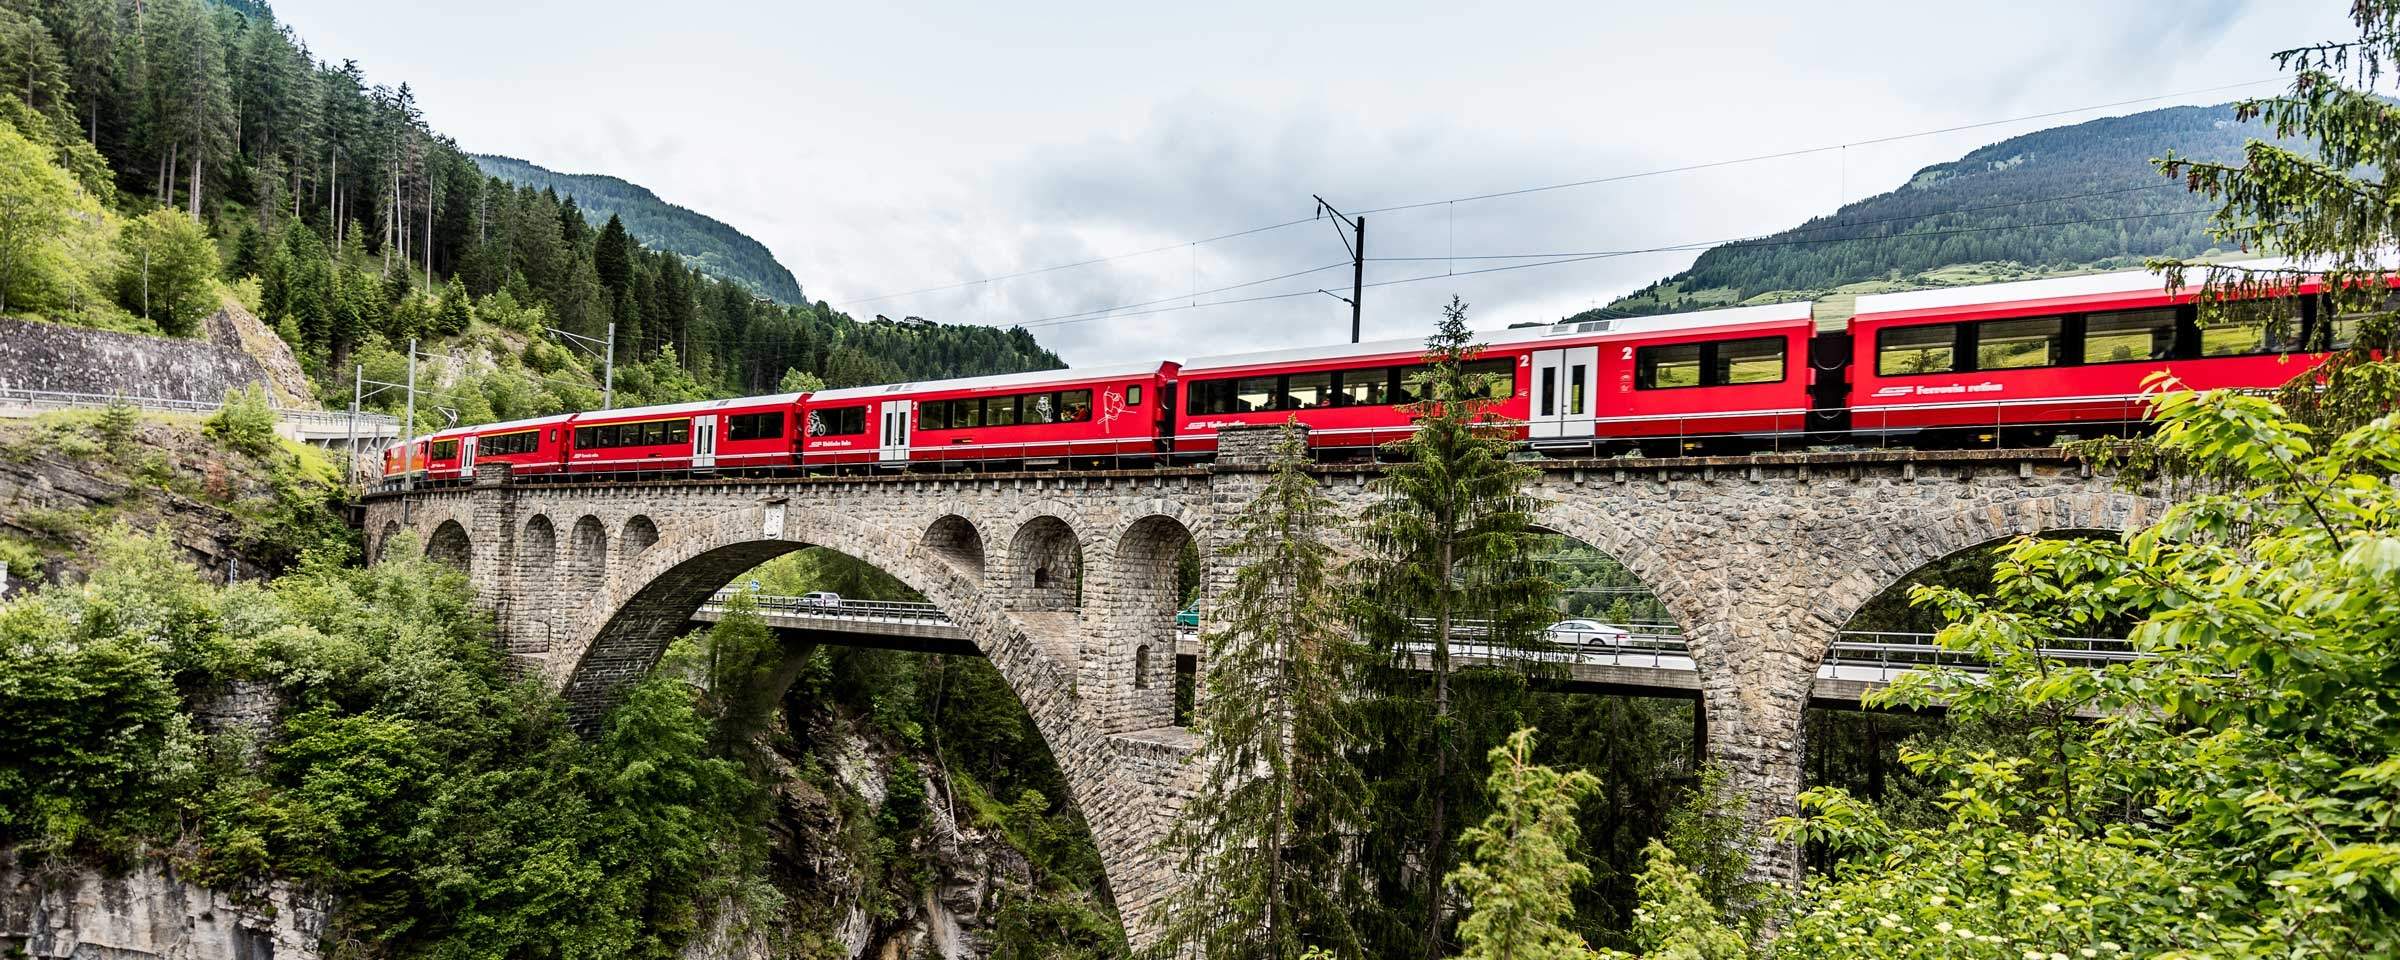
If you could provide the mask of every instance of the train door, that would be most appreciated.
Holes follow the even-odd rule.
[[[1547,439],[1590,440],[1594,434],[1597,347],[1588,346],[1534,351],[1531,365],[1533,378],[1529,412],[1530,438],[1537,441]]]
[[[717,424],[719,418],[715,415],[694,416],[692,423],[692,468],[697,469],[714,469],[717,446]]]
[[[460,478],[469,479],[473,477],[477,446],[477,437],[473,435],[467,435],[461,439],[460,458],[458,470]]]
[[[886,463],[904,463],[910,459],[910,423],[913,401],[905,400],[890,400],[883,402],[881,409],[881,460]]]

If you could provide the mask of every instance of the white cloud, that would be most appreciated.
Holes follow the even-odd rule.
[[[278,8],[321,56],[358,58],[376,81],[413,83],[432,122],[471,149],[514,154],[557,169],[614,174],[738,226],[768,244],[814,296],[841,301],[1161,246],[1309,214],[1312,192],[1352,210],[1789,150],[2273,76],[2267,52],[2344,33],[2341,3],[2035,0],[1977,5],[1902,2],[1606,4],[1228,3],[1202,8],[1113,3],[848,5],[689,0],[670,9],[635,0],[523,4],[424,0],[411,15],[331,0],[288,0]],[[1782,228],[1985,143],[2081,116],[1946,134],[1799,158],[1370,217],[1371,254],[1402,256],[1616,249],[1747,235]],[[1310,224],[1196,248],[870,304],[853,311],[986,323],[1023,322],[1242,282],[1343,259],[1330,227]],[[1349,308],[1316,296],[1035,328],[1074,363],[1184,356],[1341,338]],[[1368,336],[1416,333],[1453,291],[1476,303],[1479,325],[1556,318],[1681,268],[1687,254],[1632,257],[1369,289]],[[1242,290],[1241,295],[1330,287],[1347,292],[1346,270]],[[1431,262],[1370,264],[1371,282],[1451,269]]]

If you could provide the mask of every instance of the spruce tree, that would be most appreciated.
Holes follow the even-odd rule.
[[[1351,688],[1345,677],[1353,646],[1335,598],[1332,550],[1324,540],[1336,523],[1333,505],[1306,469],[1306,443],[1296,424],[1287,422],[1267,484],[1234,521],[1236,537],[1225,558],[1239,567],[1207,640],[1205,687],[1195,722],[1207,761],[1206,781],[1164,843],[1191,882],[1163,906],[1164,932],[1153,953],[1161,958],[1191,953],[1217,960],[1297,960],[1312,944],[1340,957],[1360,957],[1359,940],[1349,920],[1344,831],[1360,823],[1363,784],[1345,754],[1351,738],[1341,707]]]
[[[1359,530],[1370,551],[1362,561],[1352,610],[1361,631],[1388,667],[1371,677],[1387,699],[1378,728],[1383,755],[1398,762],[1379,773],[1379,821],[1422,824],[1421,840],[1382,856],[1388,874],[1419,876],[1417,946],[1425,957],[1441,953],[1447,915],[1440,881],[1450,868],[1454,808],[1473,801],[1473,785],[1458,762],[1462,733],[1453,703],[1454,648],[1465,635],[1486,650],[1512,660],[1519,678],[1541,668],[1533,657],[1508,657],[1540,647],[1542,627],[1552,619],[1557,587],[1539,573],[1534,513],[1539,502],[1524,490],[1539,471],[1511,460],[1513,433],[1494,411],[1495,379],[1468,368],[1481,350],[1466,322],[1467,306],[1454,296],[1427,347],[1422,372],[1410,378],[1415,432],[1387,448],[1400,460],[1374,483],[1381,497],[1361,514]],[[1487,722],[1510,708],[1477,711],[1474,722]]]
[[[1590,880],[1590,870],[1573,855],[1580,838],[1576,807],[1601,786],[1596,778],[1582,770],[1563,773],[1531,762],[1534,730],[1522,729],[1488,754],[1494,769],[1487,782],[1494,810],[1482,824],[1466,831],[1459,840],[1469,851],[1469,861],[1448,876],[1472,905],[1458,932],[1464,948],[1459,960],[1580,960],[1599,956],[1566,923],[1574,917],[1572,890]]]

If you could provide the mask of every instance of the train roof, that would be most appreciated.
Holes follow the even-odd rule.
[[[1081,368],[1066,368],[1001,375],[922,382],[912,382],[818,391],[809,398],[811,403],[875,398],[893,393],[1014,388],[1158,374],[1166,364],[1161,362]]]
[[[1814,306],[1809,300],[1702,311],[1571,322],[1476,332],[1477,340],[1487,347],[1538,342],[1555,337],[1684,331],[1784,321],[1809,320]],[[1182,365],[1182,372],[1337,359],[1422,353],[1426,341],[1421,336],[1355,344],[1339,344],[1211,356],[1191,359]]]
[[[1961,307],[1997,306],[2014,302],[2065,300],[2125,294],[2166,293],[2166,281],[2163,273],[2145,269],[2074,276],[1949,287],[1903,292],[1863,295],[1856,300],[1854,317]],[[2280,269],[2295,266],[2295,261],[2287,257],[2269,257],[2226,262],[2222,265],[2260,269]],[[2195,271],[2186,278],[2197,281],[2203,274]]]
[[[454,428],[464,432],[472,432],[477,434],[498,432],[563,423],[575,415],[569,412],[538,417],[484,424],[461,428]]]
[[[700,414],[732,407],[777,406],[794,404],[809,395],[805,393],[782,393],[770,395],[741,397],[629,408],[583,411],[573,416],[601,420],[670,416],[678,414]]]

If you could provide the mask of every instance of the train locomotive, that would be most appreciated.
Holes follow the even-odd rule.
[[[2155,272],[2122,272],[1861,296],[1847,319],[1828,320],[1807,302],[1527,326],[1483,333],[1470,369],[1485,376],[1492,413],[1531,450],[1549,456],[1723,454],[1817,446],[2032,444],[2139,429],[2149,378],[2164,371],[2192,388],[2270,388],[2287,382],[2351,341],[2357,318],[2335,315],[2313,280],[2235,320],[2198,323],[2198,289],[2169,289]],[[1109,468],[1207,460],[1222,428],[1300,420],[1320,457],[1365,457],[1408,433],[1422,340],[1411,339],[584,412],[444,430],[386,451],[384,478],[436,485],[471,481],[478,463],[509,462],[513,476],[557,480],[667,472],[743,475],[907,470]]]

